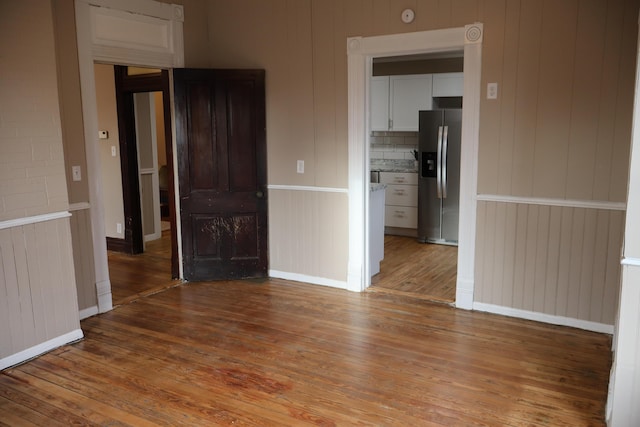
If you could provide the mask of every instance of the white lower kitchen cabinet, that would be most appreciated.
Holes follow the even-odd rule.
[[[385,227],[391,227],[404,228],[417,229],[417,207],[393,206],[386,205],[385,208]]]
[[[385,189],[383,184],[371,184],[370,201],[370,213],[369,217],[370,223],[370,233],[369,237],[370,241],[370,276],[380,273],[380,263],[384,257],[384,238],[385,204]]]
[[[380,172],[380,183],[386,184],[385,205],[385,227],[389,227],[411,229],[417,229],[418,211],[417,213],[418,199],[418,180],[417,173],[413,172]]]

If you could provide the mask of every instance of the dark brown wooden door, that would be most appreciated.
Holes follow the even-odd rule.
[[[188,280],[211,280],[266,276],[268,265],[267,240],[268,236],[267,217],[265,111],[264,70],[223,70],[175,69],[174,76],[179,187],[184,276]]]

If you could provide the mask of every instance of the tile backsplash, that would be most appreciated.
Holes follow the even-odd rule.
[[[373,131],[370,136],[370,156],[371,162],[370,166],[372,170],[379,169],[404,169],[411,170],[415,168],[415,161],[414,152],[418,147],[418,132],[413,132]]]

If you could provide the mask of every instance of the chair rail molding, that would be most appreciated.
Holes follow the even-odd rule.
[[[336,193],[348,193],[348,189],[344,188],[321,187],[313,186],[305,186],[287,185],[271,184],[266,187],[270,190],[295,191],[323,192]]]
[[[622,202],[616,202],[592,200],[577,200],[569,199],[547,198],[524,197],[504,195],[484,194],[479,194],[476,200],[481,201],[504,203],[526,204],[533,205],[552,206],[578,208],[611,210],[626,211],[626,203]]]
[[[65,211],[60,212],[56,212],[33,216],[14,219],[8,220],[0,221],[0,230],[10,228],[18,227],[31,224],[65,218],[72,216],[69,212]]]

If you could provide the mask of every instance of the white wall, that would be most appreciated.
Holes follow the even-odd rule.
[[[76,293],[66,186],[58,93],[52,9],[50,1],[28,0],[19,2],[0,2],[0,85],[0,369],[19,363],[57,346],[82,337],[79,321]]]
[[[609,388],[610,392],[608,404],[608,424],[613,427],[640,426],[640,420],[640,256],[640,96],[640,69],[636,65],[635,101],[633,117],[633,127],[625,233],[625,243],[622,264],[622,282],[620,294],[618,317],[615,340],[614,357]]]
[[[100,156],[104,199],[105,231],[107,237],[124,239],[124,213],[118,127],[114,74],[114,69],[113,65],[95,64],[94,68],[95,72],[96,90],[99,130],[107,130],[109,138],[105,140],[96,138]],[[116,146],[116,157],[112,156],[111,149]],[[121,233],[117,232],[117,223],[122,224]]]

